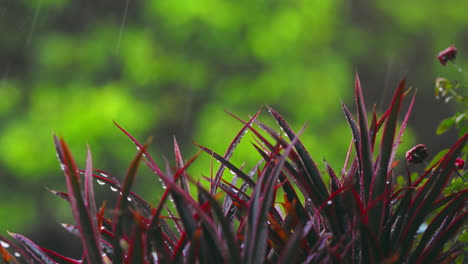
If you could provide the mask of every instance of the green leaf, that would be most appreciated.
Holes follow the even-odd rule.
[[[450,117],[445,119],[439,124],[439,125],[436,130],[436,134],[439,135],[443,134],[445,132],[452,127],[455,123],[455,117]]]
[[[468,231],[464,231],[460,236],[458,240],[461,242],[466,243],[468,242]]]
[[[441,150],[429,163],[426,167],[425,170],[427,170],[432,167],[438,162],[440,162],[442,158],[449,150],[450,149],[443,149],[445,150]]]

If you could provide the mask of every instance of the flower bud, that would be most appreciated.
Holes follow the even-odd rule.
[[[437,57],[441,64],[445,66],[448,61],[453,61],[456,57],[457,50],[455,46],[453,45],[452,45],[447,48],[439,53]]]
[[[412,163],[415,164],[423,162],[424,159],[427,158],[428,154],[427,147],[423,144],[419,144],[417,145],[406,152],[406,159],[408,163]]]
[[[465,164],[465,161],[462,159],[461,158],[457,158],[455,161],[455,165],[456,169],[460,170],[464,168]]]

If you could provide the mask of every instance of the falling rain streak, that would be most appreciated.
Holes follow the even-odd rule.
[[[37,0],[35,9],[34,14],[32,20],[31,26],[29,31],[28,36],[26,40],[26,45],[29,45],[31,42],[34,31],[35,31],[38,19],[42,6],[42,0]]]
[[[120,27],[119,34],[116,47],[116,52],[118,52],[120,48],[121,40],[123,36],[124,29],[126,22],[127,14],[130,0],[126,0],[125,2],[125,6],[123,15],[122,20]]]

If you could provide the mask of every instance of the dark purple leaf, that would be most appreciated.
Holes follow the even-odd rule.
[[[82,242],[84,254],[88,262],[97,264],[102,263],[101,252],[98,243],[97,230],[97,226],[93,225],[92,216],[90,210],[86,205],[82,195],[82,189],[80,179],[80,175],[70,151],[63,138],[59,140],[55,135],[54,139],[58,157],[61,162],[61,165],[65,175],[70,202],[75,220],[83,238],[81,242]]]

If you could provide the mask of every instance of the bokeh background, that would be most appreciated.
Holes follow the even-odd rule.
[[[28,235],[34,240],[53,249],[59,248],[70,236],[56,223],[70,220],[70,212],[66,204],[47,192],[46,188],[65,190],[65,184],[55,156],[52,138],[53,133],[63,136],[69,144],[79,165],[83,168],[87,143],[93,154],[94,167],[104,169],[120,179],[124,176],[126,168],[136,151],[132,143],[113,125],[114,119],[142,142],[152,135],[153,141],[150,151],[163,167],[165,160],[172,161],[172,136],[176,136],[186,159],[197,152],[192,140],[222,153],[242,125],[227,114],[225,110],[244,118],[254,114],[265,104],[275,107],[296,130],[309,123],[302,139],[322,169],[324,158],[339,170],[351,137],[341,110],[340,100],[353,107],[352,96],[354,72],[359,72],[369,108],[375,103],[379,111],[385,109],[395,86],[404,75],[417,91],[417,101],[405,141],[407,145],[425,142],[433,155],[455,141],[456,133],[452,130],[442,136],[434,135],[437,124],[457,109],[436,100],[433,94],[434,80],[438,75],[453,79],[466,78],[453,67],[442,67],[435,57],[439,51],[454,43],[459,49],[458,66],[468,65],[468,2],[462,0],[444,1],[363,0],[351,1],[325,0],[236,0],[0,0],[0,234],[8,230]],[[152,203],[160,197],[160,184],[149,171],[142,169],[135,189]],[[237,166],[256,157],[249,143],[253,138],[249,133],[233,160]],[[210,158],[203,154],[191,169],[192,176],[210,175]],[[267,113],[260,117],[268,122]]]

